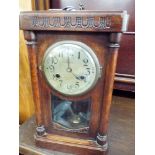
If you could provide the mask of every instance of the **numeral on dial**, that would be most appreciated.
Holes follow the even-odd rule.
[[[52,65],[50,65],[49,68],[52,73],[54,70],[54,66]]]
[[[68,85],[67,83],[67,89],[70,89],[68,90],[72,89],[72,85]]]
[[[90,75],[90,68],[86,68],[87,70],[87,75]]]
[[[58,61],[57,57],[53,56],[55,57],[51,57],[52,64],[57,64],[58,62]]]
[[[55,74],[53,74],[53,80],[57,80],[57,78]]]
[[[62,82],[64,81],[60,80],[59,79],[60,85],[61,86],[62,86]]]
[[[88,66],[88,59],[86,57],[84,60],[83,58],[84,66]]]
[[[80,52],[78,52],[78,59],[80,59]]]
[[[75,87],[78,88],[79,88],[79,82],[76,82]]]
[[[71,89],[70,90],[79,88],[79,86],[80,86],[78,81],[74,84],[72,84],[68,85],[67,83],[67,89]]]
[[[61,51],[59,54],[60,55],[58,56],[63,58],[63,53]]]

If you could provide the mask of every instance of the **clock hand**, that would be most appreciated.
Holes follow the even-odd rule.
[[[72,71],[71,73],[76,77],[76,79],[80,80],[79,76],[75,75]]]
[[[68,71],[66,72],[72,72],[72,69],[70,67],[70,61],[69,56],[68,54],[67,61],[68,66],[66,70]]]
[[[67,72],[71,72],[76,78],[76,79],[80,80],[84,80],[85,82],[86,78],[85,76],[79,76],[75,74],[72,72],[72,68],[70,68],[70,62],[69,55],[68,53],[67,61],[68,65]]]
[[[81,75],[82,76],[79,76],[75,74],[72,72],[71,72],[76,78],[76,79],[80,80],[84,80],[85,82],[86,77]]]
[[[68,68],[70,68],[70,64],[69,53],[68,55],[68,59],[67,60],[68,64]]]

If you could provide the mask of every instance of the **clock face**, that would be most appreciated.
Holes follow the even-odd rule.
[[[80,42],[74,41],[62,41],[54,44],[47,49],[44,56],[42,64],[43,71],[46,79],[50,86],[57,91],[62,94],[67,95],[79,95],[84,93],[93,88],[101,74],[100,71],[100,66],[97,58],[92,49],[85,44]]]

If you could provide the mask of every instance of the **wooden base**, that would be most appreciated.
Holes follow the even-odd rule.
[[[63,152],[76,154],[79,155],[107,155],[107,145],[104,145],[104,147],[97,144],[96,141],[90,140],[79,139],[68,137],[50,134],[45,134],[47,135],[43,136],[42,137],[35,134],[34,136],[36,144],[36,145],[40,147],[49,149],[54,150],[58,150]]]

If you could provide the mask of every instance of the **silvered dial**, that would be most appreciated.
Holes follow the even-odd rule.
[[[91,89],[96,83],[101,74],[100,71],[100,66],[97,58],[91,48],[90,48],[86,45],[80,42],[74,41],[62,41],[56,43],[48,48],[45,53],[43,60],[42,66],[45,77],[48,82],[50,86],[59,92],[66,95],[79,95],[84,93]]]

